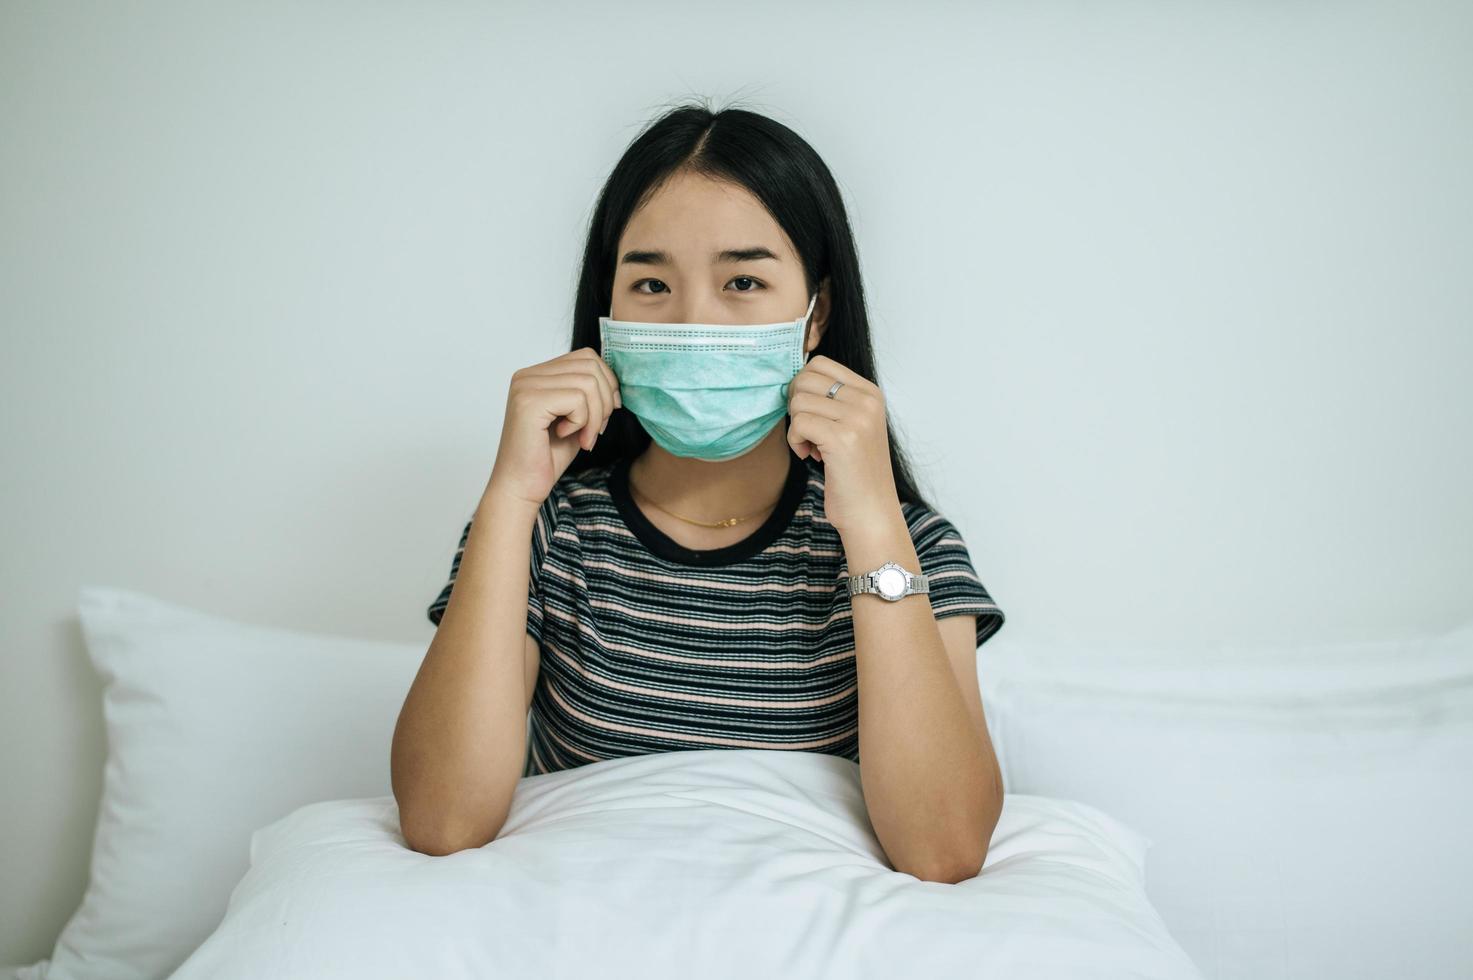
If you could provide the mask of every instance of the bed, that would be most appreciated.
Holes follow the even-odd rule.
[[[1008,794],[981,873],[956,885],[926,881],[890,869],[867,821],[855,763],[819,753],[713,749],[614,759],[521,780],[504,831],[487,846],[433,858],[405,847],[387,780],[388,739],[424,646],[320,635],[240,623],[127,590],[88,585],[78,599],[89,655],[103,680],[109,750],[88,890],[49,958],[15,970],[18,979],[475,976],[686,976],[887,977],[947,972],[1015,977],[1467,977],[1473,950],[1461,927],[1473,870],[1457,815],[1467,810],[1473,746],[1473,624],[1421,637],[1316,647],[1152,649],[994,640],[980,656],[979,679]]]

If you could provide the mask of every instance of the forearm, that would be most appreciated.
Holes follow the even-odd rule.
[[[877,837],[895,868],[929,880],[960,881],[979,872],[1002,805],[1002,785],[995,757],[976,731],[958,686],[927,595],[911,595],[893,603],[873,594],[851,596],[859,693],[860,774],[866,806]],[[849,574],[858,574],[893,559],[914,573],[921,569],[903,514],[897,509],[892,518],[841,533]]]
[[[477,508],[462,555],[448,605],[399,715],[391,750],[391,778],[407,843],[436,854],[491,840],[504,818],[523,768],[526,732],[525,634],[531,534],[537,510],[488,498]]]

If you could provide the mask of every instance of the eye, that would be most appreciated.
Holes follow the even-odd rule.
[[[659,292],[668,292],[668,286],[658,279],[648,278],[638,280],[629,287],[634,291],[643,292],[647,295],[652,295]],[[746,288],[737,287],[736,292],[750,292],[768,288],[765,284],[751,276],[736,276],[728,283],[743,282],[752,284]],[[647,291],[639,288],[647,283],[660,285],[662,289]]]

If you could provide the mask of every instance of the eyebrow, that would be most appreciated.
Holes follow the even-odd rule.
[[[720,250],[712,255],[712,264],[717,264],[764,260],[782,261],[779,257],[766,247],[760,246],[750,246],[742,248]],[[625,253],[621,259],[619,264],[660,265],[670,265],[674,264],[670,254],[662,250],[632,250]]]

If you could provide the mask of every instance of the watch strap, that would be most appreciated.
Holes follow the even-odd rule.
[[[923,573],[913,573],[894,562],[887,562],[877,568],[858,575],[847,576],[847,591],[850,596],[869,593],[878,595],[890,601],[895,601],[908,595],[929,593],[929,576]],[[901,572],[906,578],[906,587],[903,592],[892,597],[881,591],[876,584],[876,575],[891,569]]]

